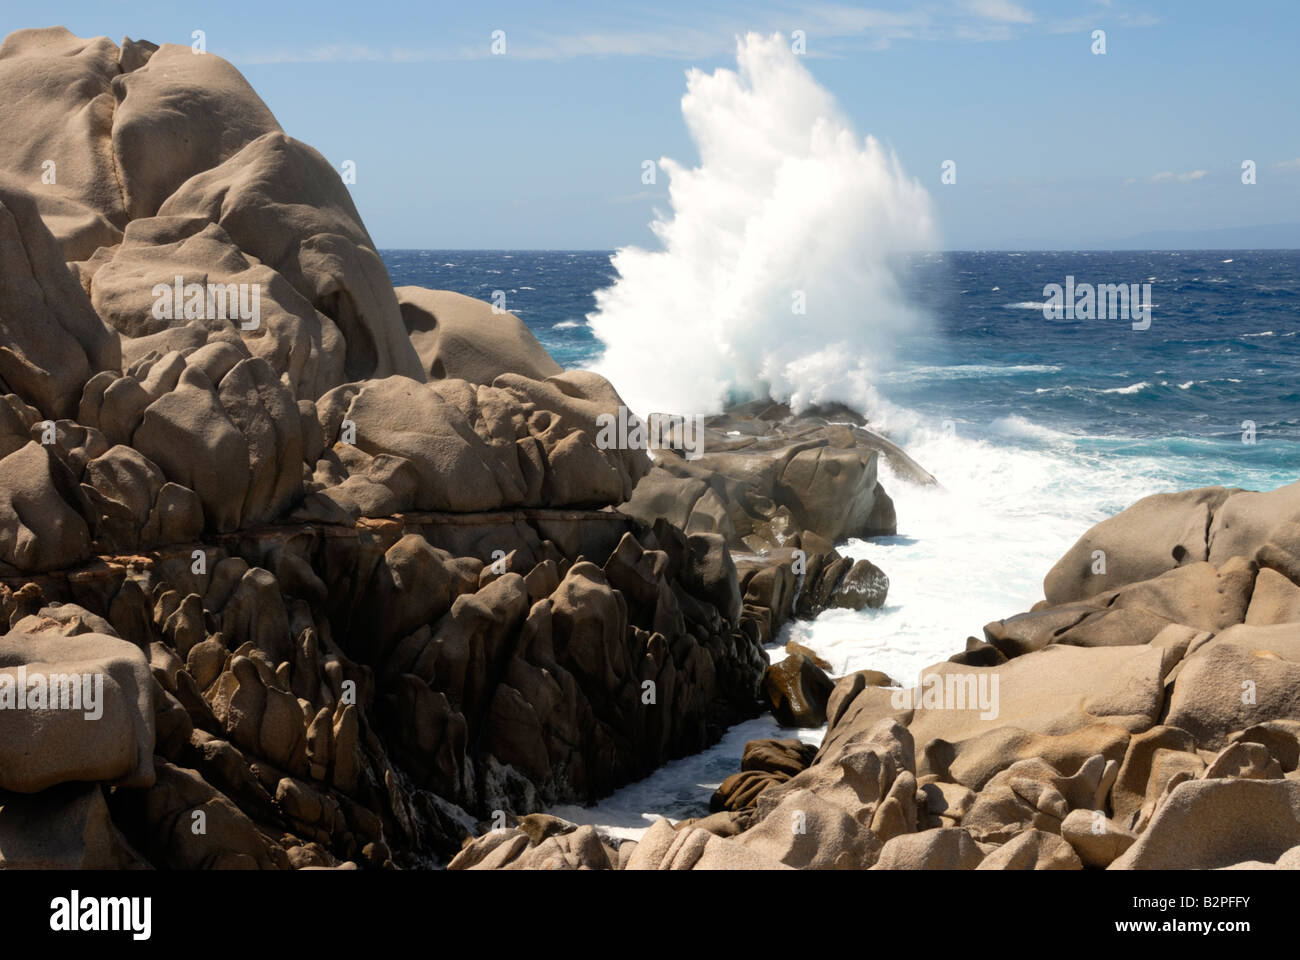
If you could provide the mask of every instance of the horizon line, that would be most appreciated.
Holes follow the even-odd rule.
[[[1277,252],[1300,251],[1300,246],[1227,247],[1079,247],[1075,248],[1023,247],[952,248],[940,250],[921,250],[897,251],[903,254],[991,253],[1149,253],[1172,252]],[[414,252],[485,253],[577,253],[611,255],[623,248],[513,247],[407,247],[375,246],[378,253],[391,252],[405,253]]]

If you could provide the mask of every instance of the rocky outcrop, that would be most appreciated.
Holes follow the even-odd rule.
[[[891,442],[867,429],[861,416],[842,408],[814,409],[796,417],[785,405],[749,404],[732,408],[726,414],[705,418],[697,458],[667,455],[659,458],[632,498],[619,509],[642,519],[664,515],[685,530],[716,532],[738,548],[760,553],[776,548],[799,548],[806,538],[821,543],[897,532],[893,503],[877,481],[877,462],[883,455],[900,474],[915,482],[934,483],[934,479]]]
[[[1300,623],[1292,616],[1291,591],[1300,586],[1300,483],[1264,494],[1211,488],[1146,500],[1091,529],[1046,578],[1047,599],[1026,614],[991,623],[964,653],[924,671],[915,689],[878,686],[884,675],[855,674],[838,681],[825,704],[829,728],[811,763],[775,742],[756,741],[747,748],[741,772],[727,779],[713,798],[714,816],[680,826],[675,834],[719,862],[745,851],[747,866],[868,869],[1293,869],[1300,856],[1300,804],[1295,784],[1300,756]],[[639,856],[640,844],[624,843],[611,863],[626,868]],[[698,868],[704,859],[655,856],[669,868]],[[666,820],[640,842],[663,844]],[[796,677],[808,668],[798,654],[788,672]]]
[[[457,293],[394,288],[343,182],[321,154],[288,136],[230,63],[186,47],[80,39],[56,28],[15,33],[1,45],[0,262],[0,607],[0,866],[222,867],[419,866],[445,861],[480,824],[527,817],[551,802],[586,802],[714,741],[729,724],[758,712],[765,639],[791,614],[798,576],[740,577],[728,541],[714,533],[619,512],[652,466],[644,450],[598,442],[600,417],[626,409],[612,385],[593,373],[561,370],[517,319]],[[73,678],[88,677],[95,707],[72,710]],[[553,854],[577,863],[591,852],[583,839]],[[33,679],[59,676],[58,704]]]
[[[414,865],[450,855],[475,822],[528,813],[555,802],[586,802],[672,758],[702,748],[754,709],[765,657],[749,632],[685,590],[682,580],[704,578],[686,535],[665,523],[647,530],[616,514],[545,510],[526,514],[434,515],[359,527],[300,526],[234,534],[222,541],[61,571],[3,593],[11,632],[0,641],[0,695],[13,668],[104,675],[103,720],[85,720],[80,713],[0,712],[13,760],[0,758],[4,789],[34,792],[70,782],[117,783],[109,808],[125,842],[153,865],[208,866],[360,863]],[[201,811],[211,826],[205,840],[193,841],[182,823]],[[154,756],[167,774],[153,778]],[[57,649],[41,643],[57,633]]]
[[[601,421],[627,414],[615,387],[594,373],[562,370],[517,318],[452,292],[394,288],[341,178],[320,153],[288,136],[238,71],[218,56],[181,46],[85,39],[56,28],[13,33],[0,47],[0,122],[0,547],[0,866],[271,868],[426,866],[446,861],[486,825],[517,824],[527,837],[472,862],[619,866],[617,852],[587,833],[559,830],[536,812],[551,803],[585,803],[715,741],[727,726],[760,710],[768,643],[791,617],[884,604],[889,579],[870,562],[841,556],[833,541],[894,529],[893,505],[875,479],[879,455],[917,472],[903,454],[846,412],[739,409],[712,423],[704,461],[602,440]],[[782,688],[791,723],[820,723],[832,682],[812,666]],[[704,851],[699,837],[681,859],[724,866],[800,860],[775,837],[762,849]],[[803,749],[773,749],[755,770],[777,783],[812,760]],[[752,817],[752,784],[721,812]]]

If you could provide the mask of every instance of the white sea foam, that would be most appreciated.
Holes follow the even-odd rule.
[[[896,336],[925,322],[906,302],[890,261],[895,253],[935,246],[930,196],[920,184],[905,175],[895,155],[871,137],[859,138],[828,92],[819,86],[782,37],[750,34],[738,42],[738,70],[690,71],[680,109],[701,161],[691,169],[665,157],[658,165],[669,180],[669,210],[651,225],[663,248],[655,251],[629,247],[617,251],[612,262],[619,275],[613,286],[597,292],[590,327],[607,348],[596,369],[610,378],[633,410],[700,413],[719,411],[731,395],[770,395],[799,407],[837,399],[863,408],[873,399],[870,383]]]
[[[1023,374],[1048,373],[1060,372],[1061,368],[1055,365],[1035,364],[1018,365],[972,364],[957,364],[953,365],[920,365],[882,371],[875,376],[874,381],[883,388],[891,384],[931,380],[974,379],[986,379],[992,377],[1012,377]]]

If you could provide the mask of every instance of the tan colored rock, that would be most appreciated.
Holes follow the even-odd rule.
[[[654,822],[624,861],[620,848],[620,861],[626,870],[659,870],[682,869],[716,870],[733,869],[763,870],[774,869],[790,869],[786,864],[768,858],[735,839],[720,837],[700,828],[688,827],[676,832],[668,821],[661,818]]]
[[[1282,770],[1287,773],[1294,771],[1300,764],[1300,721],[1282,719],[1264,722],[1230,735],[1230,742],[1260,743],[1267,747],[1271,756],[1277,760]]]
[[[875,809],[870,822],[871,832],[882,842],[886,842],[896,836],[916,831],[918,827],[918,792],[916,778],[911,772],[905,770],[898,773],[886,796]]]
[[[1074,850],[1084,866],[1099,869],[1105,869],[1134,843],[1136,835],[1108,817],[1100,810],[1076,809],[1070,812],[1061,823],[1061,836]]]
[[[836,754],[844,749],[846,745],[865,736],[881,722],[904,724],[910,723],[914,712],[909,709],[900,710],[894,706],[896,690],[883,687],[864,686],[850,697],[851,685],[841,701],[836,702],[834,692],[828,704],[828,719],[829,727],[818,756]],[[915,766],[915,758],[909,758],[909,763]]]
[[[133,446],[157,465],[169,479],[196,492],[202,506],[207,528],[218,533],[239,529],[250,486],[248,441],[227,413],[213,384],[198,368],[186,366],[174,389],[148,406],[133,439]]]
[[[1254,591],[1244,621],[1247,625],[1267,625],[1300,622],[1300,587],[1282,574],[1274,570],[1265,568],[1260,570],[1256,580]]]
[[[810,648],[803,645],[795,641],[790,641],[785,644],[784,650],[788,656],[801,655],[806,657],[813,662],[815,666],[824,671],[829,673],[832,669],[831,665]]]
[[[1128,730],[1144,729],[1154,723],[1163,705],[1163,679],[1172,665],[1172,657],[1162,650],[1143,647],[1082,648],[1053,645],[996,667],[980,668],[945,662],[923,670],[921,691],[913,687],[910,705],[921,701],[909,728],[922,755],[931,741],[942,740],[954,745],[1000,726],[1012,726],[1032,733],[1063,735],[1100,720]],[[996,713],[983,717],[978,701],[982,684]],[[931,690],[938,705],[927,707],[926,690]],[[996,678],[997,697],[991,696]]]
[[[0,179],[0,287],[0,321],[4,334],[0,352],[0,381],[48,418],[63,418],[75,415],[85,383],[99,371],[119,369],[121,362],[120,345],[95,314],[85,293],[65,266],[58,245],[41,218],[32,194]]]
[[[314,308],[329,318],[341,333],[344,344],[343,376],[350,381],[399,375],[423,382],[425,377],[418,357],[408,338],[388,274],[338,173],[318,151],[275,130],[253,139],[223,162],[191,177],[162,203],[157,216],[202,216],[220,225],[240,250],[284,277]]]
[[[114,256],[96,271],[91,281],[91,300],[99,317],[123,337],[123,351],[129,363],[153,352],[182,351],[188,364],[200,366],[215,384],[239,361],[258,356],[285,378],[294,397],[312,400],[344,382],[344,342],[339,329],[280,274],[243,253],[221,226],[200,215],[143,218],[130,223]],[[179,297],[176,291],[176,277],[182,281]]]
[[[1052,644],[1066,644],[1085,647],[1155,645],[1158,637],[1165,635],[1164,643],[1174,643],[1173,632],[1217,631],[1243,621],[1254,585],[1256,567],[1253,561],[1240,557],[1229,559],[1218,569],[1205,562],[1187,563],[1151,579],[1129,584],[1083,601],[1038,609],[986,625],[985,634],[1006,656],[1018,656]]]
[[[1059,835],[1061,822],[1072,809],[1102,809],[1118,770],[1118,764],[1098,755],[1089,759],[1074,775],[1067,777],[1041,760],[1033,759],[1019,761],[993,777],[979,793],[963,820],[963,827],[977,840],[988,843],[1004,843],[1030,827]]]
[[[0,175],[33,191],[42,217],[60,246],[59,261],[88,258],[100,246],[110,246],[119,241],[126,217],[111,139],[116,101],[113,84],[123,68],[120,49],[107,38],[78,39],[63,27],[14,31],[0,44],[0,86],[7,94],[0,106],[0,127],[7,133],[0,145]]]
[[[1208,530],[1209,560],[1217,566],[1230,557],[1253,557],[1258,549],[1270,540],[1275,530],[1290,522],[1300,521],[1300,481],[1268,492],[1240,491],[1229,497],[1215,513],[1213,522]]]
[[[113,636],[87,633],[52,640],[48,635],[13,633],[0,637],[0,756],[0,789],[30,794],[67,781],[102,781],[143,788],[153,782],[154,721],[153,680],[145,657],[135,645]],[[25,677],[29,692],[42,689],[43,708],[23,696],[26,708],[19,708],[18,690]],[[58,707],[53,706],[54,678],[58,678]],[[81,709],[75,708],[74,687],[80,687]],[[84,697],[89,677],[91,706]]]
[[[781,803],[787,794],[808,789],[822,799],[837,805],[849,815],[865,823],[870,823],[879,806],[886,800],[899,777],[907,772],[914,792],[913,744],[906,728],[886,718],[867,729],[860,729],[833,745],[824,743],[812,765],[785,783],[772,786],[759,794],[756,804],[757,817],[761,820]]]
[[[1085,599],[1125,585],[1145,581],[1185,564],[1209,559],[1206,532],[1212,516],[1233,491],[1222,487],[1210,487],[1184,492],[1149,496],[1090,529],[1049,572],[1043,585],[1048,604],[1056,605]],[[1094,566],[1100,571],[1096,551],[1102,551],[1105,573],[1093,573]]]
[[[988,853],[975,869],[980,870],[1082,870],[1083,865],[1078,854],[1061,836],[1031,828]]]
[[[1219,749],[1227,743],[1230,734],[1253,725],[1277,719],[1300,720],[1300,661],[1292,659],[1296,634],[1287,627],[1237,627],[1227,630],[1186,658],[1173,686],[1166,723],[1188,730],[1202,749]]]
[[[780,803],[734,842],[764,857],[798,869],[864,869],[874,863],[881,843],[872,832],[842,808],[823,799],[811,790],[803,789],[786,792]]]
[[[214,53],[197,54],[189,47],[164,43],[151,55],[147,63],[113,81],[118,102],[113,119],[112,141],[128,216],[132,219],[153,216],[171,195],[192,177],[219,165],[261,135],[281,129],[266,106],[234,67]],[[165,151],[157,148],[161,142],[170,145]]]
[[[465,846],[447,867],[452,870],[489,869],[528,870],[607,870],[615,868],[610,859],[611,848],[606,848],[593,826],[579,826],[542,814],[533,814],[521,818],[517,827],[491,830]]]
[[[74,479],[64,465],[46,447],[30,442],[0,460],[0,562],[17,571],[38,572],[71,566],[85,559],[90,552],[91,538],[83,513],[77,507],[83,503]]]
[[[963,829],[951,827],[897,836],[884,845],[871,870],[973,870],[982,862],[984,855],[969,833]]]
[[[1228,745],[1210,762],[1202,774],[1203,779],[1224,778],[1234,777],[1238,778],[1270,780],[1283,778],[1282,768],[1272,756],[1267,746],[1258,743],[1236,742]]]
[[[157,782],[148,790],[131,792],[123,801],[142,820],[146,845],[140,850],[152,863],[179,870],[202,869],[291,869],[291,864],[285,850],[264,834],[228,797],[216,790],[197,772],[159,760]],[[205,829],[201,832],[194,829],[200,815]]]
[[[1092,723],[1060,736],[1031,733],[1012,726],[1000,727],[955,744],[942,740],[931,740],[917,764],[919,773],[953,780],[975,790],[981,789],[994,775],[1021,759],[1040,758],[1061,772],[1073,774],[1094,754],[1116,762],[1123,757],[1130,735],[1127,730],[1109,723]]]
[[[1172,791],[1148,826],[1131,847],[1111,864],[1110,869],[1217,869],[1252,859],[1272,863],[1300,843],[1300,782],[1289,780],[1216,779],[1183,781]]]
[[[726,778],[711,797],[710,809],[714,811],[740,811],[753,806],[759,793],[770,786],[784,782],[806,769],[816,753],[815,746],[792,739],[766,739],[747,742],[743,752],[740,771]]]
[[[477,384],[490,384],[501,373],[514,373],[536,380],[559,374],[563,370],[548,354],[525,324],[512,314],[494,309],[491,304],[452,291],[430,290],[415,285],[395,288],[406,329],[428,379],[460,379]]]
[[[327,394],[317,405],[323,435],[340,438],[332,453],[336,466],[347,471],[347,479],[309,496],[294,517],[335,523],[372,513],[372,506],[357,485],[358,477],[385,464],[400,465],[410,472],[409,483],[378,478],[382,494],[400,493],[398,500],[377,500],[384,513],[414,509],[459,512],[495,510],[513,506],[598,507],[622,502],[650,462],[643,450],[599,446],[597,418],[617,410],[621,402],[606,381],[592,374],[573,372],[539,382],[504,373],[491,388],[448,379],[422,385],[402,376],[347,385]],[[340,431],[346,421],[354,431],[353,444]]]
[[[976,797],[974,791],[960,784],[947,783],[940,781],[931,781],[919,785],[918,796],[922,801],[923,814],[917,829],[933,829],[949,826],[959,826],[965,814],[973,804]]]
[[[1153,763],[1156,753],[1161,750],[1187,753],[1199,763],[1195,755],[1196,741],[1187,731],[1168,725],[1160,725],[1134,735],[1127,746],[1111,796],[1111,808],[1116,821],[1122,824],[1130,824],[1152,791],[1152,779]],[[1157,793],[1164,789],[1161,783],[1155,788]]]
[[[1140,834],[1149,824],[1152,818],[1174,789],[1182,782],[1202,777],[1206,764],[1198,755],[1171,749],[1156,749],[1151,758],[1151,772],[1146,794],[1141,807],[1131,819],[1130,824],[1132,831]]]

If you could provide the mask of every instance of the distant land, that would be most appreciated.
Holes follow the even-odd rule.
[[[1300,221],[1280,224],[1188,230],[1159,230],[1137,234],[1112,242],[1088,244],[1082,249],[1131,249],[1135,250],[1188,249],[1300,249]]]

